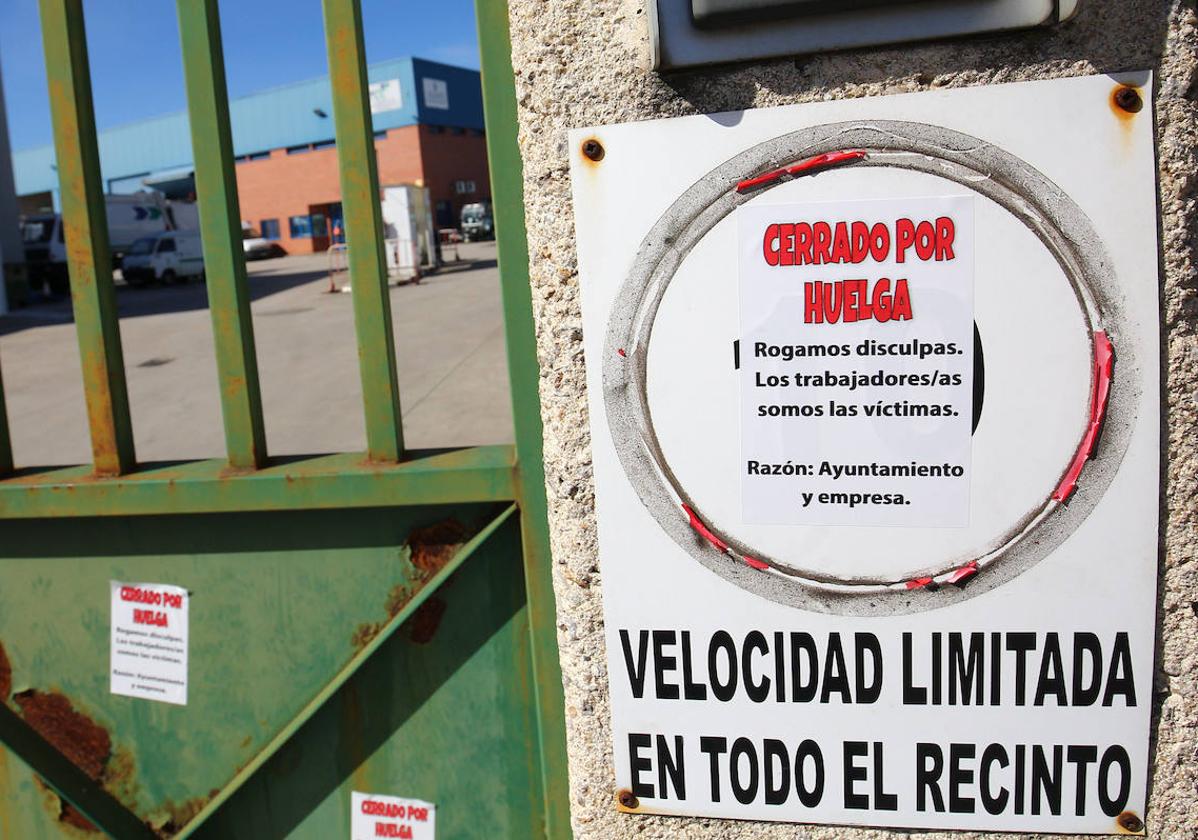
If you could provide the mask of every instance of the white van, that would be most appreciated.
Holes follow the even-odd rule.
[[[142,191],[137,193],[104,196],[109,243],[114,269],[120,265],[120,259],[136,240],[170,230],[196,230],[198,226],[198,211],[193,203],[167,201],[162,194],[154,191]],[[61,216],[57,213],[27,217],[22,224],[25,260],[31,283],[37,288],[47,281],[53,294],[69,294],[66,248]]]
[[[204,267],[201,239],[198,233],[187,231],[169,231],[136,240],[126,252],[121,263],[122,276],[130,286],[140,286],[155,280],[166,283],[194,278],[203,279]]]

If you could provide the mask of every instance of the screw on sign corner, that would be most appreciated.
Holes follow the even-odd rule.
[[[596,138],[589,138],[582,143],[581,149],[584,156],[591,161],[598,162],[604,158],[605,154],[605,150],[602,144]]]
[[[1137,834],[1143,833],[1145,829],[1145,823],[1133,812],[1127,811],[1120,814],[1116,819],[1117,826],[1127,832]]]
[[[619,805],[623,808],[629,810],[636,810],[639,806],[639,799],[628,789],[622,789],[617,792],[616,798]]]
[[[1139,91],[1133,87],[1123,86],[1114,91],[1113,100],[1116,106],[1122,110],[1129,113],[1137,113],[1141,111],[1144,105],[1142,97]]]

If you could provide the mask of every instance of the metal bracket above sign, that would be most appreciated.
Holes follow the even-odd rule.
[[[870,46],[945,38],[1054,25],[1074,15],[1081,0],[906,0],[884,3],[843,0],[654,0],[649,4],[654,70],[668,70],[703,65],[756,60]]]

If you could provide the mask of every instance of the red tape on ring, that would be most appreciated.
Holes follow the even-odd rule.
[[[1113,366],[1113,347],[1105,331],[1095,331],[1093,335],[1093,382],[1091,392],[1090,419],[1084,436],[1070,465],[1052,496],[1054,500],[1063,503],[1075,492],[1078,479],[1087,460],[1091,457],[1104,420],[1109,398]]]
[[[705,539],[721,552],[735,557],[729,546],[713,533],[708,528],[698,517],[689,505],[682,503],[682,507],[688,516],[691,527]],[[770,567],[766,563],[748,555],[739,555],[745,564],[756,570],[766,570]]]
[[[933,583],[933,578],[929,577],[923,577],[910,580],[905,583],[905,589],[910,590],[927,587]]]
[[[809,174],[822,169],[865,158],[867,153],[863,150],[843,150],[823,154],[812,157],[791,165],[740,181],[736,188],[738,192],[744,192],[773,182],[787,175],[794,176]]]
[[[710,543],[719,550],[724,553],[728,553],[729,549],[728,545],[708,529],[706,525],[699,519],[691,507],[683,502],[682,507],[689,517],[691,527]]]
[[[959,568],[950,573],[944,581],[949,584],[958,584],[972,576],[978,572],[978,565],[976,559]]]

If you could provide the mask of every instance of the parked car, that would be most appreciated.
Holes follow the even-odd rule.
[[[285,251],[277,243],[263,237],[259,231],[244,221],[242,226],[243,236],[243,252],[246,260],[270,258],[283,255]]]
[[[203,279],[204,267],[201,239],[197,233],[182,231],[169,231],[136,240],[126,252],[121,263],[122,276],[130,286],[140,286],[153,281],[167,283],[194,278]]]
[[[460,227],[464,241],[485,240],[494,238],[494,223],[492,210],[490,202],[468,204],[462,207]]]

